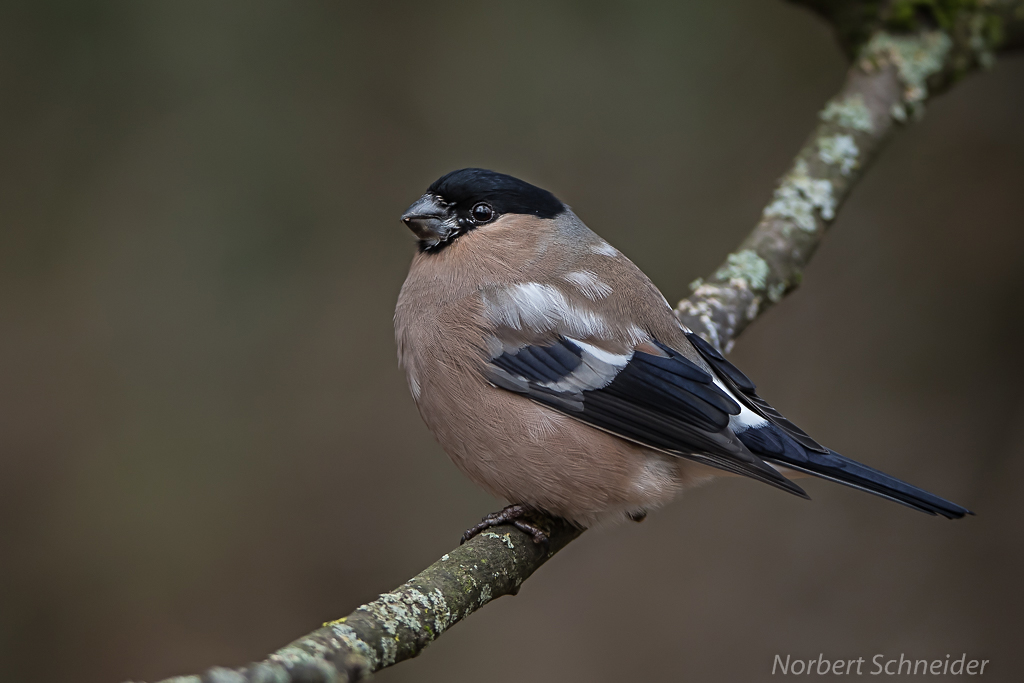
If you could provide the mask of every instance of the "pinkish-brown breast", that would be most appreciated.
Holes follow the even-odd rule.
[[[398,301],[395,320],[400,359],[422,417],[450,457],[470,479],[500,498],[537,507],[588,524],[606,513],[649,509],[668,500],[680,487],[707,476],[709,469],[652,451],[583,424],[520,395],[490,385],[482,371],[496,344],[518,339],[535,344],[569,329],[576,338],[612,353],[624,353],[654,337],[689,352],[681,330],[664,298],[635,266],[569,214],[555,221],[519,216],[501,218],[493,224],[462,236],[438,253],[416,255]]]

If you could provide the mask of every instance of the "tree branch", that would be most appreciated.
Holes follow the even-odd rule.
[[[514,527],[505,526],[484,532],[449,553],[402,586],[357,609],[346,617],[331,622],[272,654],[265,660],[240,669],[213,668],[201,676],[188,676],[169,679],[162,683],[343,683],[361,680],[368,674],[417,655],[434,639],[487,603],[504,595],[517,593],[521,584],[547,560],[583,532],[561,520],[538,516],[531,520],[549,532],[550,542],[546,547],[534,543],[531,537]]]
[[[901,0],[886,2],[859,0],[792,0],[815,10],[832,23],[847,54],[856,55],[841,89],[819,112],[817,126],[778,185],[757,226],[712,276],[692,284],[693,293],[676,307],[679,319],[726,352],[748,324],[800,284],[801,275],[841,205],[895,126],[920,118],[927,98],[976,68],[991,66],[996,50],[1024,46],[1024,0]],[[537,546],[528,535],[508,525],[481,534],[448,554],[400,587],[301,638],[260,662],[238,669],[214,668],[201,675],[168,679],[162,683],[347,683],[419,654],[431,641],[490,601],[518,591],[520,585],[545,562],[583,532],[560,520],[538,517],[532,520],[550,532],[550,545]]]
[[[892,2],[866,21],[867,7],[885,3],[836,0],[793,0],[797,3],[810,6],[834,23],[841,39],[865,38],[839,92],[820,110],[816,127],[777,186],[757,226],[711,277],[691,283],[692,294],[677,305],[677,314],[682,322],[726,353],[746,326],[801,283],[802,273],[844,201],[870,163],[876,158],[893,127],[922,118],[926,100],[977,68],[993,65],[995,51],[1024,46],[1024,0],[979,2]],[[940,21],[927,13],[904,20],[900,8],[929,8],[950,5],[966,7],[940,19],[948,28],[933,28]],[[892,31],[893,16],[900,17],[899,26],[913,21],[912,33]],[[854,31],[853,27],[876,26],[874,32]]]

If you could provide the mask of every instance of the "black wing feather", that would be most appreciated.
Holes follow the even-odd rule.
[[[511,352],[506,351],[489,360],[487,377],[496,386],[528,396],[535,401],[592,426],[653,449],[691,459],[731,472],[751,477],[803,497],[806,493],[745,447],[728,428],[730,416],[740,413],[740,405],[715,383],[712,375],[677,352],[665,347],[669,357],[665,358],[637,351],[624,366],[613,366],[599,358],[587,356],[582,347],[571,340],[561,337],[546,345],[528,345]],[[582,377],[599,378],[599,383],[585,383]]]
[[[713,346],[693,332],[686,332],[687,338],[703,357],[722,378],[726,384],[747,407],[779,428],[807,449],[821,453],[828,453],[828,449],[819,444],[807,434],[756,394],[756,385],[743,373],[731,363]]]

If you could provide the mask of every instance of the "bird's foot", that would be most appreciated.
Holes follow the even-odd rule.
[[[506,524],[510,524],[532,537],[533,543],[547,545],[549,541],[548,533],[539,527],[523,519],[531,514],[533,510],[521,504],[513,504],[505,507],[502,511],[488,514],[481,522],[467,530],[462,536],[461,545],[489,528]]]

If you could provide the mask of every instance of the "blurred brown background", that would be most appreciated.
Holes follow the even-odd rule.
[[[518,175],[556,192],[593,228],[635,260],[674,301],[687,293],[687,282],[714,269],[754,223],[822,104],[840,84],[846,65],[824,24],[782,1],[470,3],[190,2],[4,3],[0,19],[0,665],[4,680],[99,682],[155,678],[251,661],[402,582],[455,544],[462,530],[499,505],[458,474],[421,424],[395,360],[391,312],[415,246],[397,218],[432,180],[452,168],[477,164]],[[1024,608],[1022,543],[1024,465],[1021,336],[1024,331],[1024,56],[969,79],[930,106],[924,121],[899,133],[845,207],[797,293],[748,331],[732,354],[770,400],[822,442],[977,510],[979,517],[948,523],[827,482],[811,482],[809,503],[749,481],[726,481],[692,493],[643,523],[587,533],[528,582],[518,597],[500,600],[444,636],[420,658],[380,674],[380,681],[749,681],[769,678],[773,654],[990,658],[987,680],[1019,680]]]

